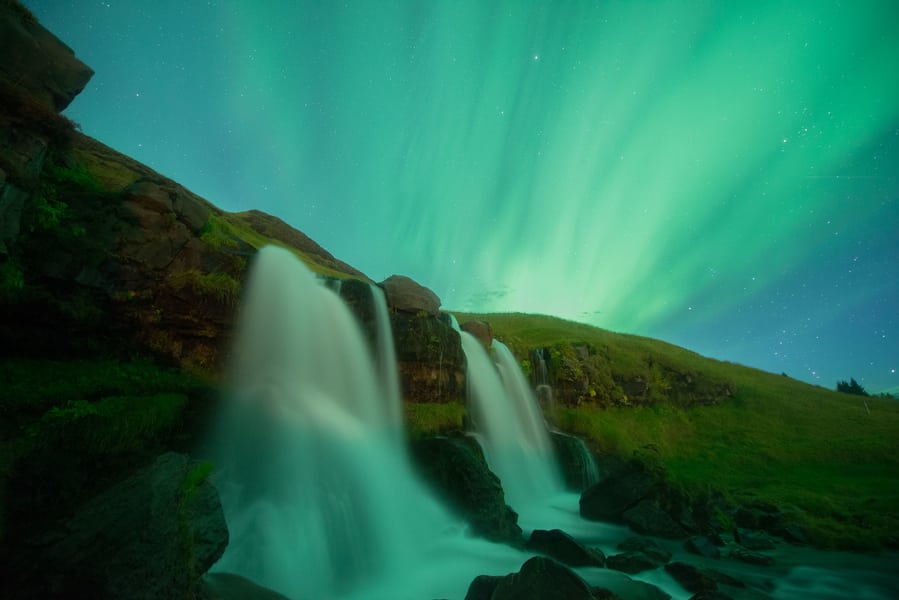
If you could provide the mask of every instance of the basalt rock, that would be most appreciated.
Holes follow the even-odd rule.
[[[525,562],[518,573],[509,574],[500,580],[491,597],[492,600],[595,600],[596,597],[588,584],[579,576],[568,568],[552,559],[545,557],[534,557]]]

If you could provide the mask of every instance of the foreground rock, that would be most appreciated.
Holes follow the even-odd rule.
[[[695,593],[706,593],[719,591],[719,584],[736,588],[746,588],[744,583],[730,576],[713,569],[697,567],[684,562],[672,562],[665,566],[665,570],[682,586],[688,591]]]
[[[398,275],[392,275],[379,284],[384,289],[387,300],[388,306],[395,310],[414,313],[422,311],[434,316],[438,314],[441,302],[438,296],[430,289],[417,283],[409,277]]]
[[[601,550],[584,546],[566,533],[558,529],[551,530],[534,530],[531,535],[526,545],[528,549],[543,553],[572,567],[587,566],[594,566],[601,567],[605,566],[606,559]]]
[[[412,449],[413,457],[422,475],[445,501],[469,523],[473,532],[492,541],[503,542],[518,546],[523,544],[522,531],[517,523],[518,515],[505,503],[504,493],[499,480],[489,469],[480,447],[470,438],[437,437],[414,441]]]
[[[480,576],[473,581],[464,600],[597,600],[598,596],[584,580],[568,568],[552,559],[544,557],[534,557],[524,563],[519,572],[500,577]]]
[[[191,461],[185,454],[168,453],[88,502],[60,527],[32,541],[15,556],[11,575],[6,581],[8,597],[27,598],[65,597],[151,599],[192,597],[198,589],[200,576],[222,555],[228,542],[228,531],[216,489],[205,479],[209,469]]]

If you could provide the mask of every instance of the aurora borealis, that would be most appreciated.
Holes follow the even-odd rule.
[[[400,272],[434,289],[447,309],[546,313],[668,341],[710,355],[833,387],[837,380],[855,377],[872,392],[899,386],[899,18],[899,4],[890,0],[770,2],[487,2],[481,1],[219,2],[26,0],[41,22],[73,48],[97,75],[66,112],[89,134],[184,184],[226,210],[259,209],[277,215],[377,281]]]

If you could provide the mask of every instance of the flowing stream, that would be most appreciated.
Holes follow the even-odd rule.
[[[267,246],[255,259],[237,328],[229,375],[230,390],[209,449],[231,539],[226,551],[211,571],[238,574],[293,599],[392,600],[464,599],[470,581],[480,574],[503,575],[517,570],[532,554],[474,537],[417,476],[407,453],[389,322],[380,289],[372,288],[378,321],[379,355],[376,363],[352,314],[341,299],[287,250]],[[522,529],[559,528],[608,554],[630,533],[624,527],[585,521],[578,515],[578,494],[564,492],[540,409],[507,347],[496,342],[496,365],[473,337],[462,333],[473,397],[470,408],[490,465],[502,480],[509,504],[520,513]],[[833,570],[818,571],[787,551],[783,567],[769,576],[769,590],[775,598],[831,596],[852,589],[863,593],[855,597],[878,599],[881,586],[861,586]],[[609,569],[576,568],[583,578],[628,598],[644,597],[648,581],[679,600],[691,597],[660,568],[633,578]]]

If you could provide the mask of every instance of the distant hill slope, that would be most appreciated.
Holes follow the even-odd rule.
[[[479,320],[490,322],[494,335],[512,348],[535,383],[537,348],[546,361],[547,383],[560,391],[544,411],[558,428],[587,437],[598,451],[624,457],[637,456],[664,469],[668,477],[692,495],[720,494],[730,502],[751,508],[745,515],[774,513],[803,524],[808,539],[819,545],[869,549],[882,545],[897,547],[899,539],[899,437],[899,401],[842,394],[783,376],[708,358],[658,340],[615,333],[578,323],[541,315],[456,313],[458,321]]]

